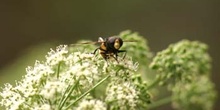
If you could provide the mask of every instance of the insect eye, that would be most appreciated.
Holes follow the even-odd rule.
[[[121,46],[119,39],[116,39],[114,43],[114,47],[115,49],[119,49]]]
[[[122,46],[123,42],[121,38],[117,37],[110,37],[108,38],[106,43],[108,48],[113,49],[117,49],[117,50]]]

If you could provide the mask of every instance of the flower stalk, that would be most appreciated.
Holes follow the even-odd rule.
[[[149,110],[152,110],[163,105],[169,104],[172,100],[172,98],[170,97],[166,97],[164,98],[163,98],[159,100],[156,101],[150,105],[148,107]]]
[[[70,103],[65,109],[66,110],[70,108],[70,107],[76,103],[81,99],[84,97],[93,90],[101,84],[111,76],[109,75],[108,75],[104,78],[90,89],[77,98],[74,102]]]

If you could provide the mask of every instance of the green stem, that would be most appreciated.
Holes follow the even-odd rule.
[[[158,101],[154,102],[150,105],[149,104],[148,109],[153,109],[162,105],[170,103],[172,100],[172,98],[171,97],[167,97],[165,98],[164,98]]]
[[[160,79],[155,79],[157,80],[153,80],[155,81],[151,83],[147,88],[147,90],[149,90],[160,82]]]
[[[111,76],[109,75],[108,75],[100,81],[90,89],[77,98],[74,102],[70,103],[65,109],[66,110],[70,108],[70,107],[81,99],[93,90],[106,80]]]
[[[57,79],[59,79],[59,75],[61,63],[60,61],[57,68]]]
[[[69,94],[68,92],[66,98],[65,96],[66,90],[65,92],[62,99],[61,100],[61,101],[59,105],[58,110],[61,110],[66,101],[72,93],[74,89],[75,89],[79,82],[79,80],[78,80],[75,85],[73,85],[70,89]]]

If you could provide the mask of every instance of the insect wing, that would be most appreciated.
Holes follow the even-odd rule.
[[[70,46],[80,45],[85,44],[98,44],[100,43],[96,41],[96,42],[91,41],[89,42],[81,42],[74,44],[70,44]]]
[[[138,42],[138,40],[123,40],[123,42]]]
[[[101,37],[99,37],[98,42],[103,43],[101,42],[105,42],[105,40]]]

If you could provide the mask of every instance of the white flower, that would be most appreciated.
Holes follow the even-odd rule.
[[[26,68],[26,70],[27,74],[23,77],[22,81],[18,82],[16,87],[15,87],[19,92],[23,93],[25,97],[31,96],[37,94],[38,92],[38,88],[36,87],[41,87],[42,85],[42,83],[46,81],[48,76],[55,73],[54,72],[50,67],[50,66],[47,65],[39,62],[40,61],[36,61],[35,65],[34,67],[30,67],[30,66]]]
[[[54,101],[57,94],[58,96],[58,93],[64,93],[62,92],[66,90],[64,89],[66,89],[68,85],[66,85],[66,84],[59,81],[48,81],[44,86],[40,92],[39,94],[43,96],[44,98],[52,100],[54,99]]]
[[[53,110],[55,109],[52,109],[50,105],[48,104],[44,104],[42,105],[34,105],[33,110]]]
[[[115,102],[120,109],[121,110],[127,110],[127,109],[131,110],[135,109],[136,105],[137,107],[138,97],[138,93],[135,89],[135,87],[128,82],[122,82],[124,83],[117,84],[113,84],[113,83],[108,86],[110,87],[108,87],[106,92],[107,98],[106,96],[106,101],[110,103],[114,103]],[[111,107],[114,107],[114,105],[111,105]],[[127,108],[128,107],[130,108]]]
[[[106,106],[103,102],[99,100],[93,100],[95,99],[91,100],[83,100],[83,101],[79,103],[79,106],[75,109],[78,110],[106,110]]]
[[[46,64],[51,65],[51,66],[59,64],[61,61],[65,61],[66,60],[66,56],[64,56],[68,53],[67,46],[68,45],[61,45],[57,47],[55,52],[52,48],[50,52],[49,51],[47,56],[46,54]]]
[[[15,110],[19,109],[19,106],[23,104],[25,101],[24,97],[23,97],[18,93],[17,93],[16,89],[15,89],[9,84],[5,84],[5,89],[4,87],[3,92],[0,93],[0,95],[2,98],[1,102],[0,103],[0,104],[9,107],[5,109],[9,110]]]
[[[65,79],[68,83],[74,83],[79,80],[79,85],[81,85],[84,89],[86,88],[90,88],[94,83],[95,79],[96,81],[100,79],[100,74],[103,74],[97,71],[99,71],[99,67],[95,64],[97,64],[97,58],[96,60],[93,54],[88,54],[79,52],[75,52],[72,54],[68,55],[65,63],[68,67],[68,70],[65,71],[65,73],[62,73],[61,79]]]
[[[129,70],[133,71],[137,71],[139,64],[140,63],[136,62],[135,63],[131,60],[133,59],[129,57],[128,58],[122,59],[119,58],[119,60],[121,60],[119,64],[123,66]]]

